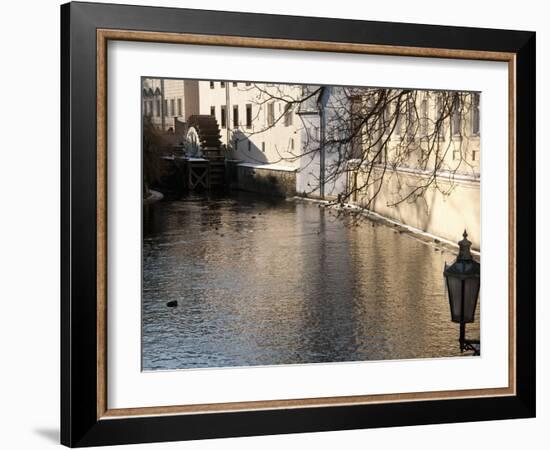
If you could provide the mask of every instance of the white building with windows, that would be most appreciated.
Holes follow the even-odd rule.
[[[299,130],[295,115],[295,109],[287,103],[290,99],[299,97],[301,87],[293,85],[279,85],[242,82],[199,81],[200,114],[214,115],[220,127],[222,142],[228,146],[230,158],[251,164],[264,165],[272,165],[274,169],[296,169],[299,165]]]
[[[359,170],[349,172],[347,189],[355,192],[350,200],[362,206],[377,191],[375,200],[369,204],[369,209],[387,217],[413,227],[456,242],[466,228],[475,248],[480,249],[480,127],[480,94],[473,92],[454,93],[433,91],[416,91],[413,97],[409,96],[405,102],[393,101],[385,106],[383,121],[390,125],[384,127],[380,137],[373,133],[357,145],[361,164],[374,161],[373,171]],[[379,139],[383,151],[377,152],[380,146],[372,146],[370,139]],[[369,183],[365,180],[368,173],[374,182]],[[399,98],[400,90],[394,90],[395,98]],[[371,108],[361,100],[362,107]],[[368,188],[356,189],[368,184]]]
[[[161,130],[166,132],[175,130],[175,121],[186,122],[191,115],[199,113],[199,96],[198,81],[194,80],[150,78],[142,78],[142,101],[143,115],[148,116],[156,127]]]

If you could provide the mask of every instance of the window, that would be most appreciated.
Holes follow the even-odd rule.
[[[265,154],[265,142],[262,142],[261,148],[263,153],[264,152]]]
[[[275,104],[276,103],[272,102],[267,105],[268,109],[267,114],[267,122],[268,126],[273,126],[275,121],[275,111],[274,113],[275,108]]]
[[[233,128],[237,129],[239,126],[239,114],[238,105],[234,105],[233,108]]]
[[[248,150],[250,153],[251,149],[251,146],[252,144],[250,140],[248,140]]]
[[[378,150],[377,154],[375,156],[375,162],[382,165],[384,153],[385,149],[381,146]]]
[[[163,115],[166,116],[168,115],[168,101],[166,98],[164,101],[164,110]]]
[[[237,87],[238,86],[238,82],[234,82],[232,83],[233,87]]]
[[[385,134],[389,132],[391,129],[391,125],[389,121],[391,117],[390,104],[386,103],[382,110],[382,123],[381,125]]]
[[[175,106],[175,99],[171,99],[170,102],[171,112],[171,116],[175,116],[176,115]]]
[[[474,93],[476,94],[472,94],[472,111],[471,115],[472,121],[472,134],[479,135],[480,127],[480,112],[479,107],[480,97],[478,93]],[[474,156],[474,161],[475,159],[475,153]]]
[[[351,110],[349,126],[349,131],[351,139],[351,158],[356,159],[361,157],[362,149],[363,117],[361,109],[362,109],[363,99],[358,96],[351,98]]]
[[[461,122],[460,113],[459,111],[453,111],[452,116],[452,129],[453,135],[460,135],[460,126]]]
[[[290,150],[294,150],[294,140],[292,137],[290,140]]]
[[[476,161],[477,150],[476,152],[476,150],[472,150],[472,161]]]
[[[400,109],[400,102],[398,102],[396,106],[395,115],[396,118],[395,129],[397,136],[401,136],[402,134],[402,115]]]
[[[409,100],[407,104],[407,137],[409,140],[413,140],[416,130],[416,112],[415,107],[414,100]]]
[[[182,100],[183,99],[179,98],[177,100],[177,106],[178,110],[177,114],[178,116],[182,116]]]
[[[161,102],[160,100],[156,100],[156,116],[159,117],[160,117],[161,113]]]
[[[435,127],[436,127],[438,133],[438,137],[443,139],[445,135],[445,131],[444,112],[445,114],[443,101],[441,97],[438,97],[436,107]]]
[[[452,153],[453,159],[454,160],[459,160],[460,158],[460,150],[455,149],[455,151],[454,149]]]
[[[214,89],[215,85],[214,81],[210,81],[210,89]]]
[[[215,117],[215,106],[211,106],[210,109],[210,116]]]
[[[220,81],[220,86],[221,88],[225,88],[225,83],[223,80],[221,83]]]
[[[421,105],[421,137],[426,137],[428,134],[428,103],[427,99],[423,99]]]
[[[288,104],[287,104],[285,108],[284,123],[285,126],[292,126],[293,124],[293,120],[292,105]]]
[[[221,126],[222,128],[226,128],[226,118],[227,120],[226,113],[226,107],[225,105],[221,105],[220,110],[221,108]]]
[[[461,104],[457,96],[453,101],[453,108],[451,126],[453,135],[459,135],[461,131]]]
[[[246,128],[251,128],[252,126],[252,106],[251,104],[247,104],[246,107]]]
[[[246,81],[245,86],[251,86],[251,82],[247,82]]]

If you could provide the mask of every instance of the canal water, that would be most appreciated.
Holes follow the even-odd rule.
[[[356,224],[312,203],[268,200],[241,193],[228,196],[190,196],[174,201],[165,201],[144,207],[143,247],[142,368],[148,370],[335,362],[458,356],[458,326],[451,322],[442,273],[445,261],[452,262],[456,256],[397,232],[391,227],[366,220]],[[468,338],[479,338],[479,319],[467,326]],[[177,301],[178,307],[166,307],[169,301]]]

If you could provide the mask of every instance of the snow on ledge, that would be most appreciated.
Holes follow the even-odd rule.
[[[260,169],[278,171],[293,172],[297,171],[297,168],[290,166],[276,163],[268,164],[260,164],[245,162],[236,165],[242,167],[247,167],[256,169]]]

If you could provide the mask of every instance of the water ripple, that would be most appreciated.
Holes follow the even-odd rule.
[[[443,357],[458,355],[458,327],[451,323],[442,277],[444,262],[454,259],[385,226],[347,227],[341,220],[330,217],[326,210],[312,205],[288,202],[268,202],[245,194],[227,198],[204,198],[195,196],[150,206],[144,211],[142,361],[144,370],[239,366]],[[478,321],[468,326],[468,337],[479,337]],[[167,308],[165,303],[177,299],[178,308]]]

